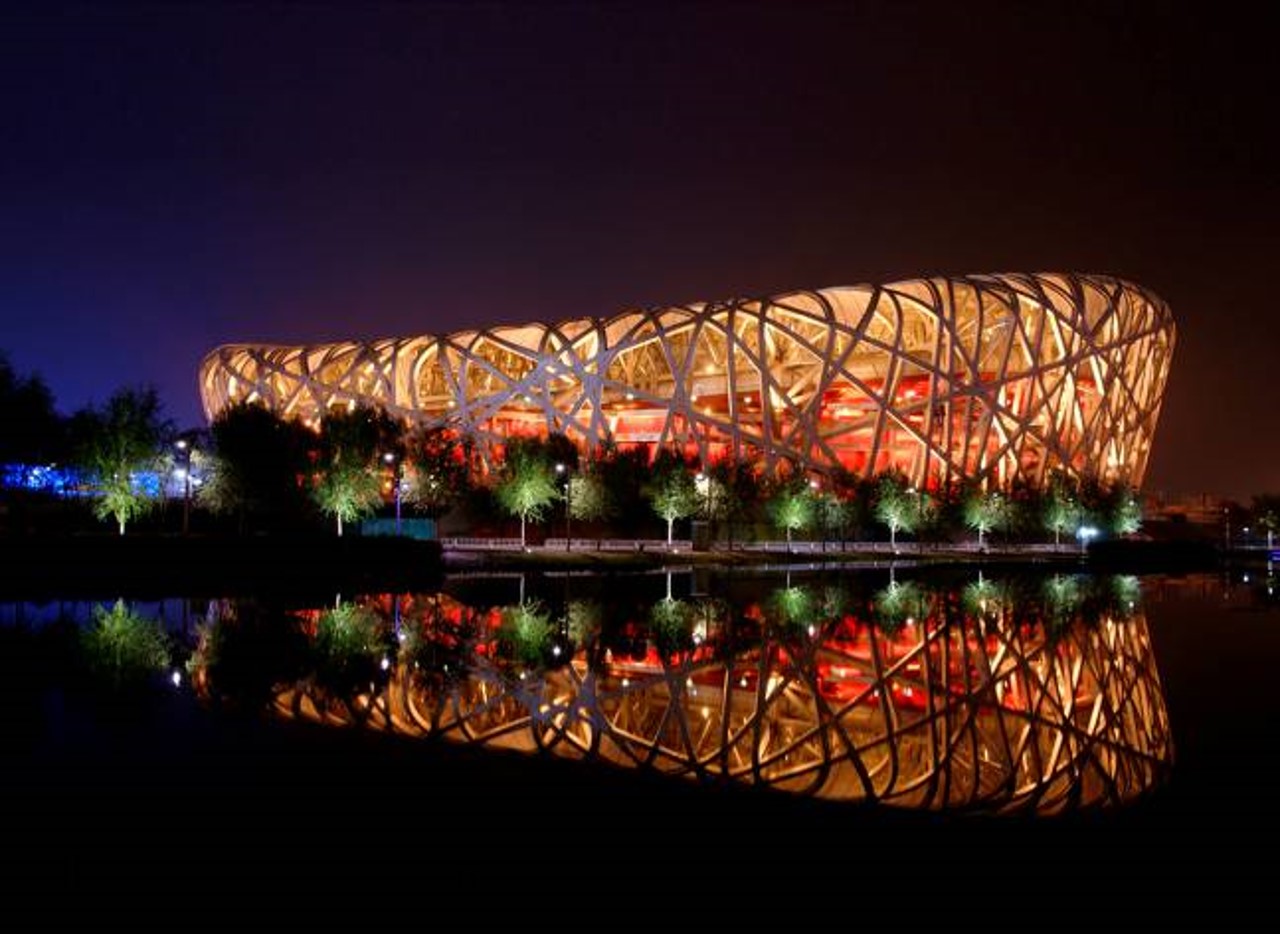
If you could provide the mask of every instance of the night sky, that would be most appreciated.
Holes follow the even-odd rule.
[[[1180,333],[1146,487],[1246,496],[1280,488],[1280,325],[1271,278],[1278,259],[1277,90],[1272,31],[1250,5],[1147,11],[1138,4],[794,4],[106,5],[7,3],[0,14],[0,345],[20,372],[41,372],[67,412],[129,383],[155,383],[178,425],[202,424],[195,374],[201,356],[220,342],[304,342],[445,332],[470,326],[617,313],[625,308],[944,274],[1017,271],[1114,273],[1148,286],[1170,302]]]

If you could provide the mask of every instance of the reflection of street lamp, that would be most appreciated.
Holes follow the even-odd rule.
[[[182,535],[187,535],[189,531],[189,514],[191,487],[191,475],[190,471],[191,459],[191,444],[185,439],[180,438],[174,443],[183,464],[177,471],[184,484]]]
[[[389,465],[393,465],[394,500],[395,506],[395,533],[398,538],[401,534],[401,464],[397,460],[394,453],[388,452],[383,455],[384,462]]]
[[[565,464],[561,462],[557,462],[555,466],[555,470],[558,477],[564,476],[565,488],[565,512],[566,520],[565,549],[567,553],[571,550],[570,526],[571,516],[571,478],[568,474],[568,469]]]
[[[1077,531],[1077,535],[1081,542],[1081,554],[1086,553],[1088,544],[1090,540],[1098,535],[1098,529],[1091,526],[1081,526]]]

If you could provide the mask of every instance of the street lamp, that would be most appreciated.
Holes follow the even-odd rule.
[[[394,465],[393,472],[395,515],[395,533],[398,538],[401,534],[401,488],[402,484],[401,475],[401,465],[393,452],[388,452],[383,455],[384,462],[388,465]]]
[[[714,503],[715,484],[711,477],[704,471],[699,471],[695,476],[695,488],[705,500],[705,504],[707,520],[707,535],[709,548],[715,548],[714,527],[715,516]],[[733,531],[730,527],[730,539]]]
[[[827,514],[825,506],[821,498],[820,490],[821,486],[817,478],[811,478],[808,484],[817,514],[821,540],[821,550],[825,554],[827,539]]]
[[[186,439],[180,438],[174,443],[183,465],[177,469],[184,486],[182,530],[183,537],[189,533],[189,520],[191,485],[191,445]]]
[[[570,524],[571,518],[571,480],[566,465],[562,462],[556,462],[555,470],[558,477],[564,477],[565,487],[565,548],[566,552],[571,551]]]
[[[1078,527],[1077,534],[1081,542],[1081,554],[1087,553],[1087,547],[1090,540],[1098,535],[1098,528],[1086,525]]]

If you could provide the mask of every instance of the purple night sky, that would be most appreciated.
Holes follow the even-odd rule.
[[[442,332],[479,325],[613,313],[630,307],[951,273],[1059,270],[1116,274],[1148,286],[1169,301],[1179,326],[1179,344],[1146,486],[1246,496],[1280,488],[1275,372],[1280,333],[1270,274],[1280,247],[1273,33],[1244,6],[1146,12],[1136,4],[655,4],[65,4],[8,3],[0,14],[0,182],[0,346],[18,371],[42,373],[67,412],[129,383],[155,383],[179,425],[202,424],[194,373],[202,355],[220,342],[301,342]]]

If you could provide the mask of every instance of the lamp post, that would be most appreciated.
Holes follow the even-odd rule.
[[[394,501],[395,511],[395,533],[398,538],[401,534],[401,463],[391,451],[383,455],[384,463],[393,466]]]
[[[1081,527],[1076,531],[1081,543],[1081,555],[1086,554],[1089,541],[1098,534],[1098,530],[1094,527],[1085,525]]]
[[[706,471],[699,471],[695,476],[695,488],[701,496],[705,498],[705,505],[707,521],[706,531],[708,542],[706,547],[714,549],[715,545],[714,529],[715,513],[714,501],[715,483],[711,476]],[[730,527],[730,538],[732,531]]]
[[[565,485],[565,552],[571,551],[570,523],[571,519],[571,477],[566,466],[562,461],[555,464],[555,470],[558,477],[563,477]]]
[[[818,479],[810,478],[809,483],[810,493],[813,498],[814,505],[816,509],[821,541],[821,552],[826,553],[827,531],[827,519],[826,510],[821,495],[821,487]]]
[[[191,445],[186,439],[180,438],[174,443],[182,462],[181,475],[184,485],[182,529],[182,535],[186,536],[189,532],[189,520],[191,484],[190,466],[191,462]]]

